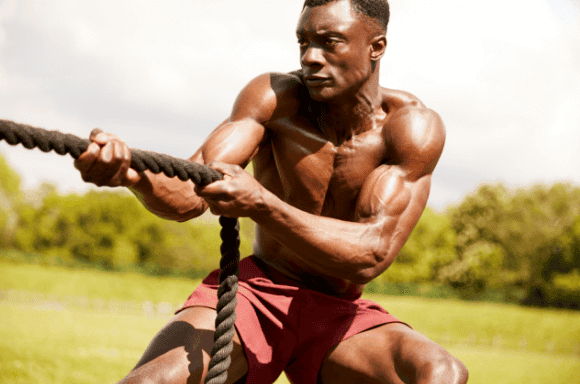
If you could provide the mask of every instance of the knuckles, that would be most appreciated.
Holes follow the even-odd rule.
[[[91,139],[98,135],[99,133],[103,133],[103,131],[99,128],[95,128],[91,131],[90,136]]]
[[[214,161],[211,162],[206,165],[223,173],[224,173],[232,175],[238,175],[245,171],[237,164],[230,164]]]
[[[84,154],[80,158],[75,161],[75,166],[80,172],[82,180],[100,187],[105,186],[109,186],[113,187],[123,185],[124,178],[130,166],[131,156],[130,151],[124,141],[113,135],[103,133],[100,129],[96,128],[91,132],[91,143]]]

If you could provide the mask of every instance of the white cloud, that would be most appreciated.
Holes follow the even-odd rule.
[[[577,151],[580,140],[580,108],[569,98],[580,93],[580,12],[565,20],[553,10],[558,3],[570,5],[568,0],[547,2],[539,0],[509,2],[493,0],[484,2],[439,1],[435,2],[407,1],[393,8],[393,20],[389,34],[389,50],[382,82],[415,93],[427,104],[442,115],[448,130],[446,147],[434,178],[434,190],[430,201],[439,203],[442,199],[436,190],[448,194],[447,202],[455,201],[482,182],[504,181],[509,184],[524,185],[534,182],[550,182],[564,179],[580,183]]]
[[[303,1],[264,1],[247,0],[145,2],[141,1],[67,1],[5,0],[0,7],[0,117],[86,136],[96,125],[125,137],[131,145],[184,157],[190,155],[214,127],[226,117],[238,92],[252,77],[267,71],[288,71],[299,67],[294,31]],[[382,65],[383,86],[409,90],[442,115],[448,131],[446,148],[435,175],[430,203],[441,207],[462,197],[479,183],[500,180],[515,184],[566,179],[580,183],[578,171],[580,68],[580,14],[576,0],[533,0],[470,2],[455,0],[391,0],[392,16],[388,34],[388,50]],[[72,167],[72,161],[40,153],[28,156],[25,151],[0,144],[2,150],[24,175],[27,185],[32,186],[45,176],[65,189],[85,188]]]
[[[533,157],[535,161],[526,168],[528,178],[533,178],[538,175],[545,177],[548,175],[555,179],[570,180],[580,181],[580,96],[577,94],[565,97],[561,102],[553,116],[551,124],[548,125],[545,130],[538,130],[532,138],[534,146],[533,147],[536,151]]]
[[[0,23],[13,19],[17,9],[17,0],[6,0],[0,4]],[[7,37],[7,32],[0,25],[0,47],[3,47],[6,41]]]

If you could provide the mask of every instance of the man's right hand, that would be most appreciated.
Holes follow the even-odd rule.
[[[86,182],[92,183],[98,186],[106,186],[113,187],[122,186],[129,187],[134,185],[141,179],[141,175],[136,171],[130,168],[131,160],[131,153],[129,148],[124,141],[115,135],[104,132],[96,127],[91,133],[89,138],[91,142],[87,149],[74,163],[75,166],[81,174],[82,179]]]

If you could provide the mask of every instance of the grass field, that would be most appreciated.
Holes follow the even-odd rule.
[[[0,257],[0,290],[19,290],[31,292],[38,292],[59,297],[72,295],[96,298],[135,301],[149,300],[153,302],[161,302],[180,303],[185,300],[199,281],[184,278],[147,276],[136,273],[120,273],[89,269],[85,270],[60,267],[36,265],[6,263]]]
[[[470,370],[470,383],[580,383],[580,313],[568,311],[542,310],[506,305],[368,295],[400,318],[408,322],[416,329],[442,344],[453,354],[462,360]],[[65,310],[57,305],[22,303],[10,303],[6,301],[0,303],[0,383],[114,383],[126,374],[135,363],[151,338],[166,323],[167,316],[148,316],[142,313],[129,314],[104,310]],[[43,297],[66,301],[66,297],[77,296],[109,300],[167,302],[175,305],[183,301],[197,282],[184,279],[159,278],[130,274],[113,274],[90,270],[69,270],[64,268],[4,263],[0,262],[0,289],[43,293]],[[276,384],[288,383],[282,376]]]

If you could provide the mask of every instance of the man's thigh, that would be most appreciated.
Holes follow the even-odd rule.
[[[153,339],[134,369],[118,384],[149,383],[187,384],[202,383],[207,372],[213,340],[215,326],[216,310],[205,307],[191,307],[185,309],[172,318]],[[234,348],[231,355],[232,359],[228,374],[227,383],[234,383],[243,377],[248,371],[248,366],[237,330],[234,336]]]
[[[467,372],[461,363],[440,346],[424,336],[401,323],[390,323],[379,326],[356,335],[345,340],[329,351],[322,365],[320,373],[320,382],[325,383],[389,383],[393,384],[429,382],[456,383],[464,383],[467,379]]]

